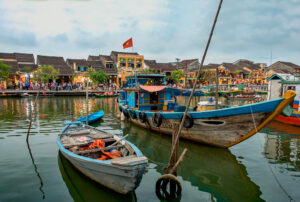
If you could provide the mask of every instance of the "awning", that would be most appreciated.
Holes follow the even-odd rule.
[[[165,86],[150,86],[140,85],[140,88],[146,91],[150,92],[154,92],[161,91],[167,87]]]

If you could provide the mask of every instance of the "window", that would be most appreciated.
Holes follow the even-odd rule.
[[[150,104],[158,104],[158,93],[156,92],[154,92],[150,94]]]

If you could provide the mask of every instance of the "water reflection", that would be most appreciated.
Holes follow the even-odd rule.
[[[132,192],[126,195],[122,195],[112,191],[106,188],[91,180],[75,169],[69,161],[59,152],[58,157],[58,163],[61,175],[65,183],[68,188],[69,192],[72,197],[74,201],[78,202],[95,201],[109,201],[114,202],[114,201],[118,202],[123,201],[137,201],[136,196],[134,192]]]
[[[214,198],[221,201],[264,201],[260,198],[261,192],[258,186],[249,178],[244,165],[238,162],[235,156],[228,150],[215,148],[183,141],[180,141],[180,148],[182,149],[186,147],[188,152],[183,162],[178,171],[178,175],[182,177],[183,180],[189,182],[200,191],[211,193]],[[124,128],[124,133],[130,134],[129,140],[135,143],[152,162],[159,162],[167,165],[171,147],[171,138],[150,132],[146,132],[142,129],[128,123]],[[163,165],[158,164],[154,167],[158,172],[162,174]]]
[[[263,131],[267,133],[266,140],[264,147],[264,153],[265,157],[271,160],[275,164],[287,164],[284,168],[290,171],[300,171],[300,152],[299,147],[300,149],[300,128],[298,127],[288,125],[277,122],[273,122],[267,126]]]

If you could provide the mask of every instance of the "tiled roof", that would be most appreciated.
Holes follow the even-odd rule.
[[[211,70],[216,70],[216,68],[217,68],[221,65],[219,64],[215,64],[211,63],[207,65],[204,65],[202,70],[208,70],[213,69]]]
[[[188,60],[183,60],[179,63],[178,67],[179,65],[179,68],[185,68],[191,64],[191,63],[198,62],[198,59],[190,59]]]
[[[111,56],[105,55],[99,55],[100,59],[102,59],[106,61],[107,62],[113,62],[113,58],[112,60]]]
[[[97,56],[89,55],[88,57],[88,61],[97,61],[101,60],[100,57],[101,56]]]
[[[286,62],[280,61],[282,63],[293,68],[294,69],[299,69],[300,67],[300,66],[299,66],[295,64],[290,62]]]
[[[76,66],[83,66],[87,67],[88,65],[88,61],[87,61],[84,59],[68,59],[66,60],[67,64],[70,64],[68,65],[73,66],[73,63],[76,63]]]
[[[145,58],[144,62],[149,68],[158,69],[157,65],[156,60],[146,60]]]
[[[222,67],[223,66],[231,72],[229,73],[234,73],[236,70],[243,71],[242,67],[239,67],[239,66],[232,63],[222,63]]]
[[[70,68],[64,60],[63,57],[51,56],[44,56],[38,55],[37,58],[37,64],[42,66],[45,65],[52,65],[55,69],[59,70],[59,75],[72,75],[73,73],[72,69]]]
[[[254,63],[251,61],[243,59],[241,59],[233,63],[233,64],[237,65],[241,68],[246,67],[252,70],[258,70],[260,69],[260,65],[258,63]]]
[[[90,66],[94,68],[96,71],[96,68],[103,68],[103,65],[101,61],[99,60],[95,61],[86,61],[88,62],[88,66]]]
[[[0,59],[16,59],[15,55],[12,53],[0,53]]]
[[[18,63],[26,62],[31,63],[35,64],[33,63],[35,63],[34,59],[34,55],[33,54],[21,53],[14,53],[14,54],[16,58]]]
[[[157,65],[155,69],[157,69],[163,71],[171,71],[176,70],[176,66],[175,66],[170,63],[157,63]]]

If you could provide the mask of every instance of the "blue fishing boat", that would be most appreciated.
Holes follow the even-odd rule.
[[[255,134],[276,117],[288,104],[292,103],[295,96],[295,91],[288,91],[280,98],[247,105],[228,108],[219,108],[219,106],[206,111],[199,111],[199,107],[193,107],[189,110],[181,132],[180,137],[186,139],[223,148],[227,148],[239,143]],[[119,103],[119,108],[127,120],[132,122],[137,125],[164,134],[172,135],[176,124],[179,125],[185,110],[185,106],[180,106],[176,101],[175,96],[189,96],[192,91],[186,90],[182,90],[171,88],[166,85],[166,79],[165,75],[155,75],[141,74],[127,77],[127,82],[123,89],[118,99]],[[196,92],[195,96],[202,96],[203,92]]]
[[[100,112],[96,112],[88,115],[88,123],[93,123],[100,119],[104,116],[104,111],[102,110],[98,111]],[[86,116],[82,117],[76,120],[84,123],[86,122]]]
[[[66,122],[64,127],[58,136],[57,141],[61,154],[76,168],[86,176],[104,186],[122,194],[126,194],[129,192],[134,190],[139,184],[145,171],[148,161],[148,160],[136,146],[126,140],[125,137],[120,137],[87,125],[81,124],[81,122]]]

